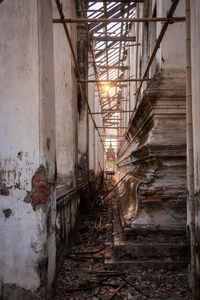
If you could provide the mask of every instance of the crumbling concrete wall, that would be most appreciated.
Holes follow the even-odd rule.
[[[150,71],[151,77],[151,84],[143,83],[137,109],[132,120],[130,128],[123,143],[118,155],[118,170],[123,174],[131,171],[134,177],[144,183],[138,187],[138,194],[141,204],[165,205],[174,209],[183,210],[183,217],[186,206],[186,198],[187,194],[186,185],[186,125],[185,102],[185,25],[184,22],[169,25]],[[131,49],[131,57],[130,74],[137,74],[142,77],[146,67],[147,58],[151,53],[161,29],[161,25],[158,21],[156,25],[149,23],[150,31],[146,24],[141,24],[137,32],[137,26],[134,27],[137,40],[141,45],[139,49],[138,57],[136,57],[137,52]],[[171,5],[171,1],[152,1],[152,8],[147,1],[144,1],[143,10],[141,5],[137,6],[138,11],[137,15],[142,17],[144,13],[147,16],[165,16]],[[180,16],[184,15],[184,3],[180,2],[176,10],[175,16]],[[133,106],[136,101],[132,100]],[[149,12],[144,10],[148,8]]]
[[[0,135],[1,143],[0,158],[0,188],[1,192],[0,211],[0,285],[0,299],[45,299],[54,279],[55,267],[55,142],[55,122],[54,87],[53,54],[53,33],[51,0],[39,1],[14,1],[8,0],[0,3],[0,32],[1,36],[0,59],[0,78],[1,82],[0,93],[1,116],[0,123],[1,128]]]

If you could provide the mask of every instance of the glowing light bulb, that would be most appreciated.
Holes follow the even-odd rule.
[[[107,92],[109,91],[110,87],[109,85],[105,85],[104,87],[104,91]]]

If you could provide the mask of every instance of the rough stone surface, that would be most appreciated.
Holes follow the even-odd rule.
[[[36,172],[32,179],[32,191],[33,191],[31,196],[32,198],[32,204],[35,210],[40,204],[45,204],[49,199],[51,192],[51,183],[48,183],[46,177],[46,173],[45,168],[42,164],[36,171]]]
[[[186,131],[185,100],[185,73],[181,70],[174,70],[173,72],[167,71],[163,71],[157,72],[146,90],[134,116],[126,141],[123,144],[119,152],[118,165],[118,174],[114,175],[116,183],[124,175],[128,172],[130,173],[118,187],[119,209],[123,229],[130,222],[149,225],[154,224],[163,226],[166,221],[173,227],[186,226],[186,199],[187,195],[186,176]],[[131,197],[127,192],[131,175],[133,182],[137,180],[137,187]],[[137,206],[137,210],[132,209]]]

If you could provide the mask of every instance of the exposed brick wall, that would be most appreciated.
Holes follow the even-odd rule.
[[[177,188],[172,186],[161,187],[157,187],[152,184],[141,184],[139,188],[139,195],[141,203],[145,204],[146,203],[151,203],[156,202],[164,204],[168,204],[172,201],[186,201],[187,193],[186,188],[182,187]]]
[[[35,174],[32,179],[32,196],[31,194],[32,200],[32,204],[34,209],[35,209],[41,204],[45,204],[48,200],[50,196],[51,192],[51,183],[48,183],[46,179],[46,171],[44,166],[43,165],[39,165],[41,166],[36,170]]]

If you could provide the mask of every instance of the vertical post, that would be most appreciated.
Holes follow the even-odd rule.
[[[196,253],[195,249],[196,245],[195,224],[195,210],[194,187],[194,165],[193,142],[193,130],[192,107],[192,98],[191,75],[191,37],[190,30],[191,26],[190,19],[190,0],[186,0],[185,3],[186,9],[185,7],[186,13],[186,64],[187,62],[186,71],[187,80],[186,85],[186,103],[187,125],[187,158],[188,156],[187,165],[187,176],[188,180],[189,200],[188,198],[189,203],[190,225],[190,248],[191,278],[192,298],[193,300],[197,299],[197,289],[196,266]]]

